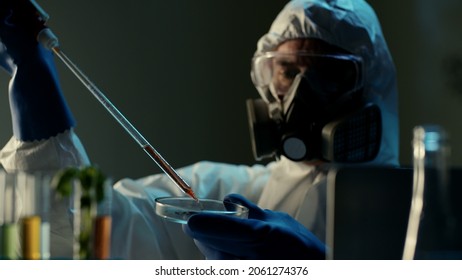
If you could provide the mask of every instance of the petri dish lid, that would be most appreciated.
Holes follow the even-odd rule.
[[[224,202],[220,200],[206,199],[199,199],[199,203],[190,197],[160,197],[155,199],[155,211],[157,215],[170,221],[182,224],[186,224],[190,216],[200,213],[210,213],[234,216],[241,218],[248,218],[248,209],[244,206],[230,202]]]

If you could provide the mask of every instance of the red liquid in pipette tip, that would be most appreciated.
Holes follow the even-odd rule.
[[[197,202],[199,203],[199,200],[195,194],[192,190],[185,190],[186,194],[187,194]]]
[[[149,145],[144,145],[143,148],[158,164],[162,166],[162,169],[166,172],[170,171],[170,172],[174,174],[168,174],[173,177],[177,177],[175,181],[180,188],[188,195],[192,198],[199,204],[202,206],[199,201],[199,200],[192,189],[188,186],[187,185],[176,173],[161,157],[155,150],[154,148]]]
[[[190,189],[191,190],[185,191],[190,197],[194,199],[201,211],[205,210],[204,209],[202,204],[197,197],[194,192]]]

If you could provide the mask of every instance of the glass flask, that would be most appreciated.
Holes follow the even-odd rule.
[[[412,144],[413,156],[413,191],[403,255],[403,259],[457,259],[461,258],[458,241],[457,219],[453,209],[455,200],[450,187],[450,172],[449,163],[450,147],[447,134],[442,127],[435,125],[423,125],[414,128]]]

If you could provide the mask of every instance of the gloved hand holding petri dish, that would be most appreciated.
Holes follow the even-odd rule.
[[[188,220],[192,215],[200,213],[207,213],[218,214],[247,219],[249,211],[247,207],[230,201],[225,201],[209,199],[200,199],[197,201],[189,197],[160,197],[155,199],[155,210],[157,215],[170,221],[182,224],[186,224]]]

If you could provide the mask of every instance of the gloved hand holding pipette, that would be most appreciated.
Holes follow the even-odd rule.
[[[243,219],[230,216],[205,213],[193,215],[184,227],[184,231],[194,239],[196,244],[207,259],[325,259],[325,245],[314,235],[294,219],[285,213],[261,209],[241,195],[231,194],[224,199],[245,206],[249,209],[249,219]]]
[[[63,98],[51,52],[38,43],[28,24],[20,21],[21,17],[14,17],[16,11],[7,7],[3,4],[1,8],[0,29],[0,38],[1,42],[0,55],[1,66],[12,75],[9,91],[10,105],[12,113],[13,131],[16,138],[23,141],[30,141],[46,139],[71,128],[75,123],[68,106]]]
[[[42,8],[33,0],[21,0],[21,3],[14,2],[16,9],[21,11],[21,19],[28,21],[27,26],[35,37],[42,46],[56,54],[69,69],[82,83],[104,107],[137,143],[156,163],[183,192],[198,202],[198,198],[192,189],[178,174],[170,165],[144,137],[125,117],[85,74],[65,55],[59,47],[58,39],[45,24],[48,16]]]

